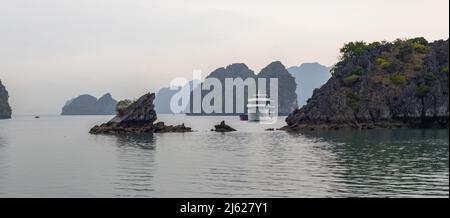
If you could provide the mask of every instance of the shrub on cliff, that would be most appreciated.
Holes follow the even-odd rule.
[[[425,76],[425,80],[428,81],[432,81],[436,80],[436,77],[433,72],[428,72]]]
[[[398,54],[397,53],[396,58],[402,61],[403,62],[407,62],[411,60],[414,54],[414,50],[410,44],[405,44],[400,46]]]
[[[352,71],[352,75],[357,75],[359,76],[365,73],[366,71],[365,69],[359,66],[355,67]]]
[[[406,77],[405,75],[397,74],[399,75],[395,75],[391,76],[391,80],[395,85],[400,86],[404,86],[406,83]]]
[[[395,128],[399,127],[424,128],[448,128],[449,82],[449,40],[440,40],[430,43],[423,38],[416,38],[408,40],[399,40],[389,43],[372,43],[368,44],[363,42],[349,43],[344,46],[340,61],[335,65],[331,79],[318,90],[314,92],[313,97],[309,100],[307,105],[296,111],[286,119],[289,130],[295,130],[317,128],[337,129],[342,128]]]
[[[428,47],[422,44],[418,43],[414,43],[413,46],[414,46],[414,50],[419,53],[424,54],[426,54],[428,51]]]
[[[440,72],[448,75],[449,73],[449,67],[445,67],[441,68]]]
[[[380,57],[376,59],[377,64],[381,67],[380,68],[384,69],[384,70],[388,69],[391,65],[391,62],[387,59],[383,57]]]
[[[414,64],[413,70],[417,72],[422,70],[422,65],[420,64],[416,64],[415,66]]]
[[[349,105],[354,111],[358,110],[360,106],[361,98],[359,95],[352,92],[348,92],[347,94],[348,102],[349,100]]]
[[[420,84],[422,85],[417,86],[415,94],[417,94],[415,95],[419,97],[423,97],[425,96],[431,91],[431,87],[425,84]]]
[[[424,45],[425,45],[429,44],[428,40],[427,40],[423,37],[418,37],[414,38],[406,40],[406,42],[411,43],[418,43]]]
[[[130,105],[133,104],[134,101],[127,99],[123,100],[122,100],[118,102],[116,107],[116,111],[119,116],[122,116],[123,114]]]
[[[364,51],[366,51],[368,47],[366,43],[364,42],[360,42],[352,42],[345,44],[343,48],[342,47],[340,51],[342,54],[342,59],[344,59],[361,55]]]
[[[354,75],[347,76],[349,77],[344,78],[344,84],[348,86],[350,86],[357,82],[359,80],[360,76],[356,75],[352,74]]]

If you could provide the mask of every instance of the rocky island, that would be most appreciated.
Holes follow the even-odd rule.
[[[295,79],[288,71],[282,63],[278,61],[274,61],[260,71],[258,75],[246,65],[243,63],[235,63],[226,67],[218,68],[205,78],[216,78],[222,83],[222,113],[205,113],[202,109],[201,113],[194,113],[193,103],[194,104],[193,94],[191,91],[190,102],[188,108],[191,112],[187,115],[212,115],[216,116],[227,115],[238,115],[247,114],[247,107],[244,107],[244,113],[238,113],[236,106],[239,95],[243,95],[244,105],[248,105],[248,98],[254,98],[254,96],[249,96],[250,92],[247,86],[242,93],[236,93],[236,90],[233,91],[233,105],[235,106],[233,109],[233,113],[225,113],[226,97],[225,93],[226,89],[226,85],[225,84],[226,78],[233,79],[240,79],[245,80],[252,77],[257,82],[259,78],[266,78],[266,89],[268,93],[264,93],[270,95],[270,78],[278,78],[278,97],[279,103],[278,111],[279,115],[285,116],[298,107],[297,100],[296,87],[297,87]],[[201,100],[209,93],[205,90],[201,90]],[[259,90],[262,90],[261,87],[255,87]]]
[[[5,87],[0,80],[0,119],[7,119],[11,118],[11,115],[12,111],[10,106],[8,102],[9,96],[8,92]]]
[[[307,105],[294,111],[286,119],[287,125],[284,129],[290,131],[326,129],[340,129],[344,128],[359,129],[386,128],[449,128],[449,40],[441,40],[430,43],[422,37],[408,40],[398,40],[394,42],[375,42],[370,44],[363,42],[354,42],[346,44],[341,50],[342,55],[339,63],[334,67],[331,79],[319,89],[314,91],[312,98],[308,100]]]
[[[225,121],[221,121],[221,123],[217,125],[215,125],[214,129],[211,130],[217,132],[223,132],[221,133],[228,132],[233,132],[237,131],[237,130],[226,124]]]
[[[166,126],[163,122],[153,123],[157,120],[157,116],[153,102],[155,98],[155,93],[148,93],[137,100],[130,105],[110,121],[102,125],[93,127],[90,131],[91,134],[130,134],[153,133],[178,132],[192,132],[191,128],[187,127],[183,124],[175,126]]]
[[[266,78],[266,90],[270,90],[270,78],[278,78],[278,114],[281,116],[285,116],[293,111],[298,108],[297,96],[296,91],[297,85],[295,79],[292,75],[280,61],[276,61],[271,63],[267,66],[261,70],[262,71],[258,74],[258,78]],[[268,91],[269,96],[270,98],[270,91]]]
[[[235,79],[241,78],[239,79],[245,80],[248,78],[256,78],[254,71],[250,69],[246,64],[242,63],[233,63],[226,67],[222,67],[215,70],[209,74],[206,78],[216,78],[221,82],[222,86],[222,106],[221,113],[214,112],[212,113],[205,113],[202,108],[200,113],[194,111],[194,103],[193,94],[191,91],[190,101],[188,107],[190,112],[186,114],[191,115],[211,115],[215,116],[228,115],[239,115],[235,106],[233,109],[233,113],[225,113],[225,93],[226,89],[225,82],[226,78]],[[249,90],[246,88],[243,93],[244,97],[244,105],[247,105],[248,99]],[[233,95],[233,105],[236,105],[238,92],[237,94],[234,90]],[[205,90],[201,90],[201,100],[209,93]],[[248,109],[244,108],[244,113],[242,114],[247,114],[247,110]],[[201,89],[201,87],[196,87],[196,89]]]
[[[82,95],[78,97],[68,101],[63,108],[61,115],[115,115],[117,102],[111,95],[108,93],[98,99],[90,95]]]

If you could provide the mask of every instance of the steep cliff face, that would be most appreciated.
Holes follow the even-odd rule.
[[[288,68],[288,70],[294,77],[296,81],[297,85],[296,93],[298,97],[298,103],[299,107],[306,105],[307,100],[312,97],[313,92],[316,88],[320,88],[323,85],[329,80],[331,76],[331,71],[330,73],[331,68],[322,65],[318,63],[305,63],[298,66]]]
[[[11,115],[12,111],[10,106],[8,102],[9,96],[7,91],[5,87],[0,80],[0,119],[7,119],[11,118]]]
[[[109,93],[103,96],[99,99],[96,98],[90,95],[82,95],[76,98],[69,101],[65,105],[62,110],[62,115],[116,115],[116,109],[117,101],[113,99]]]
[[[104,115],[113,115],[116,113],[116,109],[117,101],[114,99],[113,98],[111,94],[108,93],[98,99],[96,106],[98,110],[98,113]]]
[[[269,83],[271,78],[278,78],[278,110],[280,115],[287,115],[292,112],[298,107],[297,100],[297,96],[296,91],[297,85],[294,77],[290,74],[282,63],[277,61],[270,64],[266,67],[258,74],[258,78],[266,78],[266,90],[268,90],[268,94],[270,95],[270,87]]]
[[[448,40],[429,43],[424,38],[417,38],[408,40],[398,40],[392,43],[380,42],[368,44],[362,42],[350,43],[343,47],[341,61],[335,66],[331,79],[319,89],[314,91],[313,97],[309,100],[307,105],[291,114],[286,120],[288,130],[356,128],[360,129],[371,128],[396,128],[405,127],[414,128],[418,127],[425,128],[448,128],[449,104],[449,47]]]
[[[254,78],[256,87],[259,91],[263,90],[258,83],[258,78],[266,78],[266,86],[265,91],[270,97],[270,78],[278,78],[278,85],[279,115],[287,115],[297,108],[297,96],[295,92],[296,86],[295,78],[290,74],[281,62],[276,61],[270,64],[266,67],[257,75],[244,64],[234,64],[230,65],[225,68],[220,68],[212,72],[207,78],[217,78],[222,84],[222,113],[211,113],[207,114],[203,111],[200,113],[194,113],[194,106],[193,108],[194,100],[192,92],[189,107],[191,112],[190,115],[230,115],[247,114],[247,105],[249,97],[254,97],[249,95],[250,93],[247,87],[245,88],[243,93],[238,93],[235,87],[233,91],[233,104],[234,106],[233,113],[225,113],[226,102],[225,97],[226,85],[225,80],[226,78],[235,79],[239,78],[245,81],[248,78]],[[244,113],[239,113],[236,107],[238,99],[243,99],[244,104]],[[210,91],[201,90],[202,101]]]
[[[232,113],[225,113],[225,88],[226,90],[225,82],[225,78],[229,78],[233,79],[240,78],[245,81],[248,78],[255,78],[256,76],[252,70],[248,68],[245,64],[241,63],[236,63],[230,65],[225,68],[219,68],[214,71],[209,75],[205,78],[216,78],[221,82],[222,86],[222,113],[214,113],[206,114],[202,109],[202,113],[195,113],[193,105],[194,103],[193,95],[191,92],[191,97],[189,106],[190,110],[190,115],[233,115],[237,114],[236,104],[237,96],[241,93],[237,93],[234,90],[233,97],[233,103],[235,107]],[[248,89],[244,89],[244,105],[247,105],[248,99]],[[201,100],[210,92],[203,90],[201,92]],[[245,113],[247,112],[246,107],[243,112]]]

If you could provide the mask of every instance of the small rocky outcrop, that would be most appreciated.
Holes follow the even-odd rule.
[[[192,130],[190,127],[186,127],[184,123],[180,125],[176,125],[174,126],[172,125],[166,126],[164,122],[159,122],[155,124],[154,132],[157,133],[177,132],[183,133],[184,132],[192,132]]]
[[[398,40],[392,43],[382,42],[369,43],[357,42],[346,44],[342,50],[342,57],[340,62],[334,67],[331,79],[319,89],[315,90],[312,98],[308,100],[307,105],[295,111],[286,118],[287,126],[283,128],[289,131],[348,128],[355,129],[392,128],[449,128],[449,40],[441,40],[431,43],[427,42],[423,37],[407,40]]]
[[[96,98],[90,95],[82,95],[67,102],[62,110],[62,115],[116,115],[116,109],[117,101],[108,93],[103,96],[99,99]]]
[[[215,125],[215,129],[213,129],[213,131],[218,132],[232,132],[237,131],[237,130],[226,124],[225,125],[225,121],[220,121],[222,122],[218,125]]]
[[[7,119],[11,118],[11,115],[12,111],[10,106],[8,102],[9,96],[8,92],[5,87],[0,80],[0,119]]]
[[[154,109],[155,108],[153,102],[155,98],[155,93],[150,93],[143,96],[126,108],[121,114],[116,116],[112,120],[107,123],[97,126],[93,127],[90,131],[91,134],[130,134],[153,133],[178,132],[191,132],[191,128],[185,127],[184,124],[175,126],[167,126],[162,122],[154,124],[157,119],[157,115]]]

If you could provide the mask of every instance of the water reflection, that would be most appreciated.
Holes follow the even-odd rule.
[[[5,128],[0,122],[0,196],[61,197],[251,197],[425,197],[448,197],[449,141],[449,130],[388,130],[315,132],[292,134],[280,131],[268,132],[254,124],[233,119],[223,118],[240,131],[222,134],[208,131],[218,118],[182,116],[177,118],[176,123],[190,123],[201,131],[190,133],[173,133],[148,135],[98,136],[87,134],[89,128],[111,117],[64,117],[35,119],[31,117],[15,120]]]
[[[6,176],[7,172],[7,158],[6,152],[7,142],[5,138],[3,138],[0,134],[0,196],[2,196],[4,191],[3,192],[4,187],[3,186],[4,182],[3,182]]]
[[[207,145],[207,150],[203,150],[202,155],[215,155],[207,159],[202,160],[203,165],[196,179],[198,183],[203,185],[204,192],[199,196],[248,197],[290,197],[294,196],[301,197],[327,196],[326,190],[330,190],[329,181],[323,182],[327,177],[329,168],[325,165],[334,157],[328,150],[314,150],[313,146],[303,137],[290,136],[284,132],[238,132],[236,133],[203,135],[200,139],[205,138],[205,141],[199,140],[199,144]]]
[[[115,195],[118,197],[151,197],[150,193],[154,192],[153,183],[155,164],[156,140],[153,134],[143,134],[139,135],[132,135],[110,136],[115,138],[116,142],[115,143],[117,147],[117,157],[116,178],[114,184],[116,191]]]
[[[133,147],[142,149],[147,150],[154,150],[156,142],[155,138],[153,134],[135,134],[131,135],[126,135],[110,136],[116,138],[116,145],[119,147]]]
[[[448,196],[449,152],[449,135],[447,130],[373,130],[369,131],[338,131],[306,132],[302,134],[307,138],[329,143],[319,148],[327,150],[334,154],[336,158],[334,162],[328,164],[331,171],[338,166],[346,169],[333,172],[335,179],[344,181],[334,188],[341,190],[345,190],[353,195],[393,196],[422,196],[442,194],[446,191]]]

